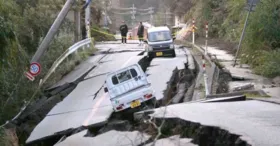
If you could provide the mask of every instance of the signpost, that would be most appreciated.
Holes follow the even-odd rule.
[[[34,76],[33,76],[28,72],[23,73],[25,74],[25,75],[30,81],[34,81],[35,80]]]
[[[37,76],[41,71],[41,67],[39,63],[35,62],[34,62],[30,64],[30,67],[28,72],[25,72],[25,76],[31,81],[34,81],[35,80],[35,76]]]
[[[29,72],[31,75],[36,76],[40,73],[41,69],[41,67],[39,63],[33,62],[35,63],[31,63]]]

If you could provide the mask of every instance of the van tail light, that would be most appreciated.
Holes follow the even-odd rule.
[[[115,109],[119,110],[122,110],[124,105],[122,104],[120,105]]]
[[[147,94],[143,96],[147,99],[149,99],[153,97],[153,95],[151,94]]]

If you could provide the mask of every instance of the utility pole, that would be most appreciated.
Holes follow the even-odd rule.
[[[151,7],[150,8],[150,12],[149,10],[150,16],[150,22],[153,26],[153,18],[154,10],[153,9],[155,8]]]
[[[167,19],[166,21],[167,17],[167,10],[165,8],[165,19],[164,17],[165,21],[165,26],[167,23]]]
[[[73,5],[75,1],[76,0],[67,0],[65,4],[60,12],[52,25],[47,34],[38,48],[36,52],[31,61],[31,63],[34,62],[39,62],[40,59],[45,52],[46,52],[49,45],[53,39],[55,35],[58,31],[63,21],[67,15],[69,11]]]
[[[236,53],[234,62],[233,67],[235,67],[238,55],[239,55],[239,51],[242,43],[242,41],[244,37],[245,31],[247,26],[249,15],[250,17],[250,13],[252,10],[253,5],[255,0],[251,0],[251,1],[248,13],[247,14],[243,30],[239,41],[238,48]]]
[[[132,18],[132,29],[134,26],[135,16],[136,12],[136,8],[134,7],[134,3],[132,9],[132,10],[131,14],[132,12],[131,20]]]
[[[108,26],[107,19],[107,12],[106,5],[105,1],[103,1],[104,11],[104,27],[106,28]]]
[[[74,41],[75,43],[79,41],[81,39],[80,35],[81,37],[81,14],[79,8],[80,5],[78,4],[80,4],[77,0],[76,2],[76,6],[74,12],[75,29],[75,37]]]
[[[91,21],[91,17],[90,14],[91,10],[90,3],[89,4],[86,8],[85,11],[85,17],[86,31],[86,37],[89,38],[89,34]]]

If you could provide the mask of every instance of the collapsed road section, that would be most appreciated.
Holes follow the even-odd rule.
[[[177,49],[177,58],[156,58],[150,62],[143,56],[138,56],[139,52],[128,52],[113,54],[109,54],[102,59],[102,65],[96,67],[85,77],[84,81],[80,82],[74,90],[61,102],[56,105],[48,114],[43,121],[37,125],[26,142],[31,145],[42,142],[47,144],[47,145],[56,143],[61,137],[65,137],[86,129],[95,129],[102,128],[102,125],[108,123],[113,112],[111,104],[103,90],[104,81],[108,72],[139,62],[148,75],[149,80],[152,82],[153,88],[156,88],[158,101],[165,97],[165,91],[169,85],[168,80],[172,78],[174,69],[184,70],[186,65],[186,56],[184,51]]]
[[[177,49],[177,58],[157,58],[150,62],[145,56],[141,56],[141,51],[124,51],[120,53],[121,50],[118,46],[118,50],[111,50],[119,52],[115,54],[109,53],[101,60],[101,65],[97,65],[92,71],[88,73],[72,92],[63,100],[57,104],[35,128],[27,140],[26,143],[30,145],[37,144],[42,142],[46,145],[52,145],[58,141],[62,137],[68,136],[88,128],[99,127],[107,123],[113,112],[111,104],[106,94],[103,89],[106,76],[106,74],[110,72],[138,62],[141,65],[148,75],[148,79],[152,82],[153,88],[156,88],[158,101],[165,97],[165,90],[168,88],[169,80],[173,75],[174,69],[184,70],[187,58],[184,51]],[[137,45],[127,45],[128,47],[137,48]],[[124,50],[129,48],[123,48]]]
[[[106,73],[111,71],[116,70],[127,65],[137,63],[141,58],[141,56],[136,56],[141,52],[125,52],[127,53],[107,54],[101,61],[103,62],[102,65],[98,65],[84,78],[85,80],[79,83],[75,89],[65,98],[55,106],[39,124],[38,124],[29,137],[26,142],[28,143],[39,140],[43,138],[64,134],[63,131],[71,131],[71,129],[75,129],[81,127],[87,127],[91,125],[105,123],[110,116],[112,112],[111,105],[105,93],[100,89],[103,85],[106,77]]]

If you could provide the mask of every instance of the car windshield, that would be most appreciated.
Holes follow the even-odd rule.
[[[152,32],[148,34],[148,39],[150,42],[154,42],[165,41],[171,40],[171,36],[169,31],[161,31],[157,32]]]

